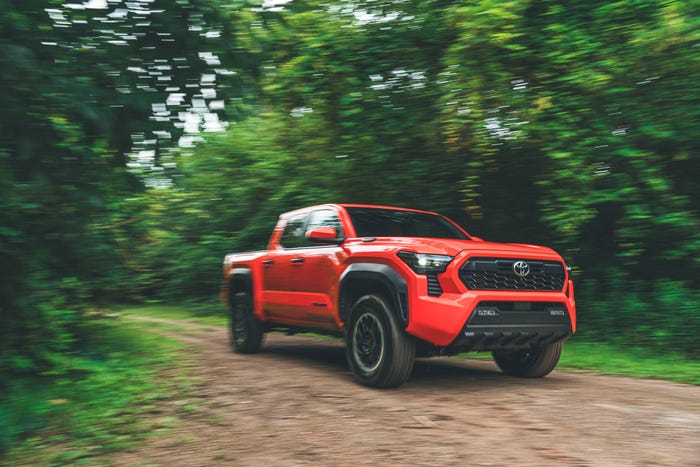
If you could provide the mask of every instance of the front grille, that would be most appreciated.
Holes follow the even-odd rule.
[[[557,261],[527,260],[499,258],[484,258],[478,257],[469,259],[461,266],[459,274],[460,278],[467,288],[474,290],[525,290],[548,291],[561,291],[564,285],[565,275],[563,264]],[[519,261],[525,261],[529,267],[529,273],[524,277],[517,275],[514,270],[514,264]]]

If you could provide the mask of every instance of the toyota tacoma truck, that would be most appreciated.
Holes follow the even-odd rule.
[[[265,251],[226,255],[224,262],[224,284],[221,296],[230,311],[230,336],[233,350],[240,353],[257,353],[266,331],[313,332],[344,337],[348,364],[361,384],[381,388],[398,387],[409,378],[416,357],[454,354],[471,351],[491,351],[495,361],[505,374],[522,377],[543,377],[553,371],[561,355],[562,343],[576,331],[574,288],[569,268],[558,253],[544,246],[489,242],[470,235],[452,220],[435,213],[395,207],[352,204],[327,204],[291,211],[280,216]]]

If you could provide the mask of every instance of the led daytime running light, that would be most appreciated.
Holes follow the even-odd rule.
[[[398,257],[403,261],[415,272],[423,275],[440,273],[444,272],[449,264],[453,260],[452,256],[432,254],[415,253],[406,251],[402,251],[398,253]]]

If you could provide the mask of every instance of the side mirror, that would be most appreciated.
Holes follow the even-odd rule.
[[[310,242],[322,244],[341,244],[344,240],[344,238],[337,238],[338,233],[336,229],[332,227],[317,227],[312,229],[311,229],[306,232],[306,237]]]

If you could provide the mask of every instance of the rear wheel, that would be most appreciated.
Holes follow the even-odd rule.
[[[410,375],[415,361],[415,340],[404,332],[399,325],[395,315],[389,303],[380,295],[365,295],[357,300],[353,306],[346,335],[347,345],[346,349],[349,365],[358,380],[363,384],[374,387],[383,388],[397,387],[404,383]]]
[[[254,353],[258,351],[261,345],[263,336],[263,327],[253,313],[253,304],[251,296],[248,292],[239,292],[232,295],[230,306],[231,313],[230,320],[230,338],[232,350],[238,353]]]
[[[525,350],[493,351],[494,360],[504,373],[513,376],[534,378],[547,376],[556,366],[562,353],[562,342],[558,342],[540,347]]]

